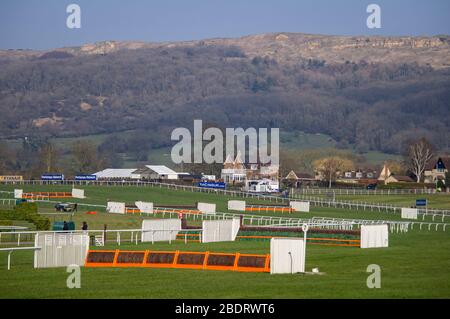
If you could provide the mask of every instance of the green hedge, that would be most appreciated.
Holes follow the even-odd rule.
[[[390,183],[386,185],[379,183],[378,186],[379,189],[419,189],[430,188],[434,190],[435,186],[434,184],[422,183],[410,183],[400,182],[398,183]]]
[[[50,219],[49,219],[38,214],[38,211],[36,203],[22,203],[16,206],[15,206],[13,210],[0,210],[0,220],[22,220],[27,221],[34,224],[37,230],[49,230],[51,225]]]
[[[10,220],[0,220],[0,226],[13,226],[13,222]]]

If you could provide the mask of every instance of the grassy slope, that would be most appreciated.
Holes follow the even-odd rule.
[[[13,252],[13,270],[6,272],[6,253],[0,253],[0,298],[88,298],[92,297],[145,298],[322,298],[450,298],[450,283],[448,271],[450,267],[450,245],[448,232],[414,231],[402,235],[390,234],[390,247],[386,249],[375,249],[363,250],[356,248],[307,245],[307,270],[316,267],[327,274],[321,276],[303,275],[286,275],[250,274],[227,272],[163,269],[82,269],[82,289],[68,289],[65,285],[67,274],[64,269],[32,269],[33,254],[29,252]],[[216,202],[219,210],[226,210],[226,197],[200,193],[176,192],[155,188],[111,187],[84,187],[88,198],[86,202],[104,204],[107,198],[131,202],[138,199],[170,204],[192,204],[198,200]],[[176,243],[170,245],[166,243],[131,245],[121,244],[120,249],[203,250],[236,252],[269,253],[268,242],[235,242],[231,243],[216,243],[207,245]],[[117,216],[101,213],[91,216],[80,212],[74,216],[78,229],[82,220],[87,220],[91,228],[101,228],[104,223],[108,223],[109,229],[140,227],[141,216]],[[294,214],[289,216],[320,216],[399,219],[396,215],[318,208],[309,214]],[[366,288],[367,266],[374,263],[380,265],[382,270],[382,288],[377,290]],[[47,187],[48,190],[61,190],[61,187]],[[33,187],[26,186],[25,190],[32,191]],[[42,211],[52,211],[48,206]],[[112,244],[108,244],[110,248],[118,248]]]

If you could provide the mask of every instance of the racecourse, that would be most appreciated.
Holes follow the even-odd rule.
[[[389,233],[389,248],[375,249],[362,249],[355,247],[343,247],[307,245],[306,270],[310,272],[312,268],[319,267],[321,274],[272,275],[265,273],[242,273],[223,271],[169,269],[127,268],[81,268],[81,289],[70,289],[66,287],[67,269],[33,269],[33,253],[28,251],[14,252],[12,256],[12,270],[6,270],[7,253],[0,251],[0,298],[450,298],[450,230],[442,231],[415,229],[406,233]],[[88,197],[77,202],[101,205],[105,205],[107,199],[132,203],[137,200],[152,202],[159,205],[192,205],[199,201],[216,203],[218,211],[227,212],[227,200],[232,197],[222,195],[171,190],[157,187],[111,186],[83,186]],[[119,247],[114,240],[107,243],[107,249],[205,251],[265,254],[269,252],[269,243],[262,241],[242,241],[206,244],[177,242],[170,243],[130,243],[125,235]],[[53,220],[72,219],[79,230],[82,221],[87,221],[90,229],[102,229],[105,223],[110,230],[140,228],[142,220],[149,217],[136,215],[116,215],[105,213],[103,208],[79,206],[78,212],[73,215],[49,215],[54,212],[52,204],[39,203],[39,211]],[[259,215],[292,217],[319,217],[400,220],[399,214],[317,207],[312,207],[311,213],[259,213]],[[366,272],[367,266],[375,263],[381,267],[381,289],[369,289],[365,283],[370,274]],[[70,191],[70,186],[26,186],[20,187],[27,191]],[[430,195],[430,204],[442,205],[440,195]],[[418,195],[399,195],[404,203],[412,202]],[[1,191],[11,191],[15,187],[0,185]],[[8,198],[8,193],[0,193],[0,198]],[[93,210],[98,211],[94,216],[85,213]],[[252,203],[264,203],[253,199],[246,199]],[[2,243],[2,247],[14,245]]]

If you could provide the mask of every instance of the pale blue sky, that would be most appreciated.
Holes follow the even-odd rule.
[[[425,35],[450,34],[450,0],[256,0],[86,0],[0,0],[0,49],[16,48],[45,49],[66,46],[73,46],[104,40],[123,40],[162,41],[191,40],[218,37],[232,37],[269,32],[297,32],[344,35]],[[368,29],[366,25],[366,6],[372,3],[380,4],[382,11],[382,28],[375,30]],[[72,2],[81,6],[82,29],[67,29],[66,24],[66,6]]]

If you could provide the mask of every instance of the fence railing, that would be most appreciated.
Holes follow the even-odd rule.
[[[13,182],[11,181],[1,181],[0,184],[7,185],[13,185],[17,186],[24,185],[50,185],[85,186],[89,185],[119,187],[131,186],[142,187],[150,187],[172,189],[181,191],[198,192],[212,194],[218,194],[227,195],[231,197],[235,197],[259,199],[272,202],[281,203],[287,203],[288,198],[272,195],[268,195],[238,191],[219,189],[214,189],[188,185],[182,185],[166,183],[139,181],[74,181],[72,180],[56,181],[26,180]]]
[[[210,193],[227,195],[231,197],[235,197],[259,199],[266,201],[285,204],[288,204],[290,200],[300,200],[309,201],[313,206],[322,207],[329,207],[363,211],[394,213],[400,213],[402,206],[397,206],[389,204],[370,203],[353,201],[342,201],[330,200],[309,196],[299,194],[287,197],[250,193],[246,192],[204,188],[192,186],[153,182],[133,181],[71,181],[67,180],[61,181],[38,181],[0,182],[4,184],[25,185],[89,185],[112,186],[124,186],[153,187],[164,188],[194,192]],[[440,218],[443,223],[446,217],[450,217],[450,210],[445,210],[425,208],[426,209],[419,209],[419,213],[424,221],[426,216],[431,216],[434,222],[436,218]],[[106,208],[106,205],[79,203],[78,206],[87,206],[101,208]],[[57,203],[56,201],[44,200],[38,200],[44,202]]]
[[[188,243],[188,238],[187,234],[193,232],[197,233],[203,231],[200,229],[187,229],[175,230],[153,229],[149,230],[135,229],[116,229],[110,230],[75,230],[53,231],[22,231],[0,232],[0,244],[10,243],[14,242],[18,248],[21,244],[34,242],[34,236],[37,234],[52,234],[56,233],[71,234],[86,234],[90,236],[102,235],[108,239],[108,234],[116,235],[114,236],[109,235],[109,241],[114,241],[120,246],[124,241],[132,243],[138,244],[140,235],[147,232],[152,234],[152,239],[151,243],[154,244],[154,239],[153,241],[154,234],[162,232],[168,232],[171,234],[175,232],[181,232],[186,235],[184,239],[184,243]],[[127,237],[121,236],[125,233],[131,235]],[[169,244],[174,240],[168,239]]]
[[[307,219],[256,215],[243,215],[228,213],[211,213],[207,214],[186,214],[194,219],[205,220],[211,220],[235,218],[242,218],[242,224],[246,225],[266,227],[300,227],[304,224],[308,224],[309,228],[331,229],[338,230],[352,230],[358,228],[362,225],[372,225],[387,224],[391,232],[404,233],[409,230],[413,230],[415,226],[420,230],[425,230],[446,231],[450,225],[446,223],[437,223],[387,220],[372,220],[352,219],[321,217],[315,217]],[[85,231],[81,230],[63,231],[22,231],[0,232],[0,244],[16,242],[18,248],[23,242],[27,243],[34,242],[34,236],[38,233],[86,233],[90,235],[99,234],[109,238],[109,241],[115,241],[119,246],[125,240],[132,243],[138,244],[139,240],[139,236],[143,231],[142,229],[108,229],[106,230],[91,230]],[[187,234],[192,232],[199,233],[202,229],[182,229],[180,231],[186,234],[184,240],[185,244],[189,242]],[[158,214],[168,214],[170,218],[172,214],[178,215],[179,213],[168,210]],[[146,232],[159,232],[163,231],[174,232],[179,230],[143,230]],[[127,237],[121,236],[125,233],[130,235]],[[113,234],[113,237],[107,234]],[[170,244],[172,240],[168,240]]]
[[[72,180],[56,181],[48,181],[34,180],[28,181],[24,180],[15,182],[9,181],[0,182],[0,184],[27,185],[87,185],[110,186],[122,187],[127,186],[164,188],[184,191],[226,195],[232,197],[247,198],[258,199],[271,202],[286,204],[291,200],[310,200],[313,204],[324,207],[328,205],[328,207],[341,208],[376,211],[395,212],[400,212],[402,206],[398,206],[378,203],[370,203],[351,201],[334,200],[326,199],[295,193],[285,197],[279,196],[227,190],[204,188],[195,186],[143,181],[76,181]],[[427,216],[438,217],[444,218],[450,216],[450,210],[433,209],[419,209],[419,213]],[[365,190],[350,189],[352,190],[341,189],[342,192],[371,191],[373,190]],[[391,191],[412,191],[399,189],[397,190],[374,190],[372,192]],[[330,191],[328,189],[322,189],[318,188],[317,191],[322,192]],[[310,190],[316,191],[316,189],[311,188]],[[423,189],[416,191],[427,191]]]
[[[309,201],[313,206],[322,207],[334,208],[338,208],[362,211],[382,212],[389,213],[401,213],[401,209],[406,206],[379,203],[375,203],[355,201],[331,200],[318,197],[303,195],[298,194],[290,197],[291,200],[300,200]],[[429,208],[418,208],[418,214],[422,216],[424,221],[425,216],[431,216],[433,221],[437,218],[441,218],[443,223],[446,217],[450,217],[450,210],[435,209]]]
[[[327,195],[331,193],[337,195],[381,195],[385,196],[394,195],[418,195],[437,194],[436,189],[427,189],[423,188],[417,189],[376,189],[372,190],[355,188],[302,188],[298,189],[294,189],[294,193],[298,194],[307,195]]]

